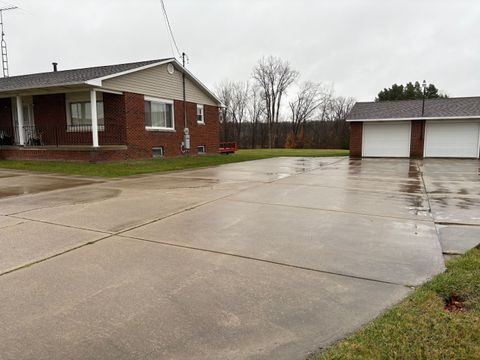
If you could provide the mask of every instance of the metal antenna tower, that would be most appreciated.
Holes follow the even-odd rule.
[[[5,11],[18,9],[15,5],[10,7],[0,8],[0,23],[1,39],[1,43],[0,48],[1,46],[2,65],[3,73],[3,77],[8,77],[9,75],[8,63],[7,46],[5,39],[3,13]]]

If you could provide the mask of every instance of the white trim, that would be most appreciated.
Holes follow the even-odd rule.
[[[117,77],[144,70],[161,65],[163,65],[171,62],[175,59],[168,59],[166,60],[157,62],[128,70],[97,78],[89,80],[85,83],[100,81],[100,83],[105,80]]]
[[[105,88],[95,88],[94,90],[98,92],[107,93],[118,95],[123,95],[123,92],[111,90],[109,90]]]
[[[190,77],[193,82],[197,85],[219,104],[221,107],[225,107],[221,101],[213,92],[209,90],[207,86],[205,85],[197,78],[187,69],[183,67],[181,63],[177,60],[173,58],[166,60],[139,67],[125,71],[94,79],[88,80],[84,84],[101,87],[104,80],[106,80],[117,77],[133,73],[151,68],[167,64],[172,63],[183,71]]]
[[[17,114],[18,127],[19,135],[19,142],[22,147],[25,143],[24,121],[23,106],[22,97],[20,96],[16,96]]]
[[[404,118],[395,118],[373,119],[355,119],[345,120],[348,122],[374,122],[397,121],[403,121],[426,120],[476,120],[480,119],[480,116],[459,116],[457,117],[426,117]]]
[[[70,83],[39,86],[14,89],[5,92],[8,93],[18,93],[22,91],[27,91],[50,88],[61,88],[71,86],[78,86],[85,85],[92,86],[96,88],[102,88],[102,81],[133,73],[151,68],[171,63],[186,74],[190,79],[213,99],[215,100],[220,107],[225,107],[221,100],[205,85],[187,69],[183,67],[181,63],[176,58],[171,58],[166,60],[165,60],[142,66],[132,69],[97,78],[96,78],[81,82],[74,82]],[[7,95],[4,97],[9,97],[12,95]]]
[[[207,145],[197,145],[197,154],[199,155],[203,155],[207,153],[206,146]],[[201,152],[198,151],[199,148],[203,148],[203,151]]]
[[[93,147],[99,147],[98,129],[97,104],[97,98],[95,89],[90,90],[90,96],[91,118],[92,139],[92,143]]]
[[[220,107],[225,107],[225,106],[222,102],[213,92],[209,90],[207,86],[205,85],[197,78],[187,69],[182,66],[182,64],[175,59],[173,59],[173,60],[177,66],[178,66],[199,86],[206,92],[215,100],[216,100]]]
[[[149,126],[145,126],[146,131],[155,131],[172,132],[176,132],[175,115],[175,111],[174,100],[165,99],[148,96],[144,96],[144,101],[154,102],[168,104],[172,105],[172,127],[165,127]]]
[[[144,128],[148,131],[168,132],[176,132],[176,130],[175,128],[159,127],[151,126],[147,126]]]
[[[174,104],[174,100],[167,99],[154,97],[145,95],[144,98],[145,101],[159,102],[163,103]]]
[[[199,125],[205,125],[205,108],[203,104],[197,104],[196,107],[197,110],[196,115],[196,123]],[[200,121],[198,121],[198,111],[199,109],[203,110],[201,112],[202,120]]]
[[[128,70],[97,78],[92,79],[82,82],[74,82],[70,83],[39,86],[14,89],[6,93],[17,93],[21,91],[29,91],[39,89],[62,87],[87,85],[97,88],[102,88],[103,81],[113,78],[133,73],[155,67],[167,64],[172,63],[187,75],[195,83],[213,99],[215,100],[220,107],[226,107],[217,96],[205,85],[197,78],[176,59],[172,58]],[[9,97],[12,95],[7,95],[4,97]]]

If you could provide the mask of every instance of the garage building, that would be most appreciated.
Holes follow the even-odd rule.
[[[350,153],[352,157],[407,157],[420,158],[424,157],[433,158],[479,158],[480,146],[480,97],[438,99],[389,101],[381,102],[357,102],[346,120],[350,123]]]

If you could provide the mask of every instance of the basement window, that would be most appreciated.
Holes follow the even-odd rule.
[[[152,150],[152,157],[155,158],[163,158],[164,156],[164,147],[162,146],[158,146],[160,147],[153,147]]]
[[[198,146],[197,147],[197,153],[200,154],[206,154],[206,146],[204,145],[200,145]]]

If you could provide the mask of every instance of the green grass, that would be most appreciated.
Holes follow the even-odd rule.
[[[463,359],[480,359],[480,249],[475,249],[461,257],[450,261],[447,265],[447,271],[419,288],[405,300],[350,337],[334,345],[325,352],[312,357],[316,360],[339,359]],[[453,295],[465,301],[465,312],[446,312],[444,299]]]
[[[282,156],[320,157],[337,156],[348,156],[348,150],[293,149],[261,149],[259,150],[239,150],[236,154],[228,155],[197,156],[147,160],[141,161],[110,162],[108,163],[91,163],[56,161],[32,161],[0,160],[0,168],[9,169],[68,174],[73,175],[98,176],[105,177],[118,177],[142,174],[161,172],[212,166],[224,164]]]

